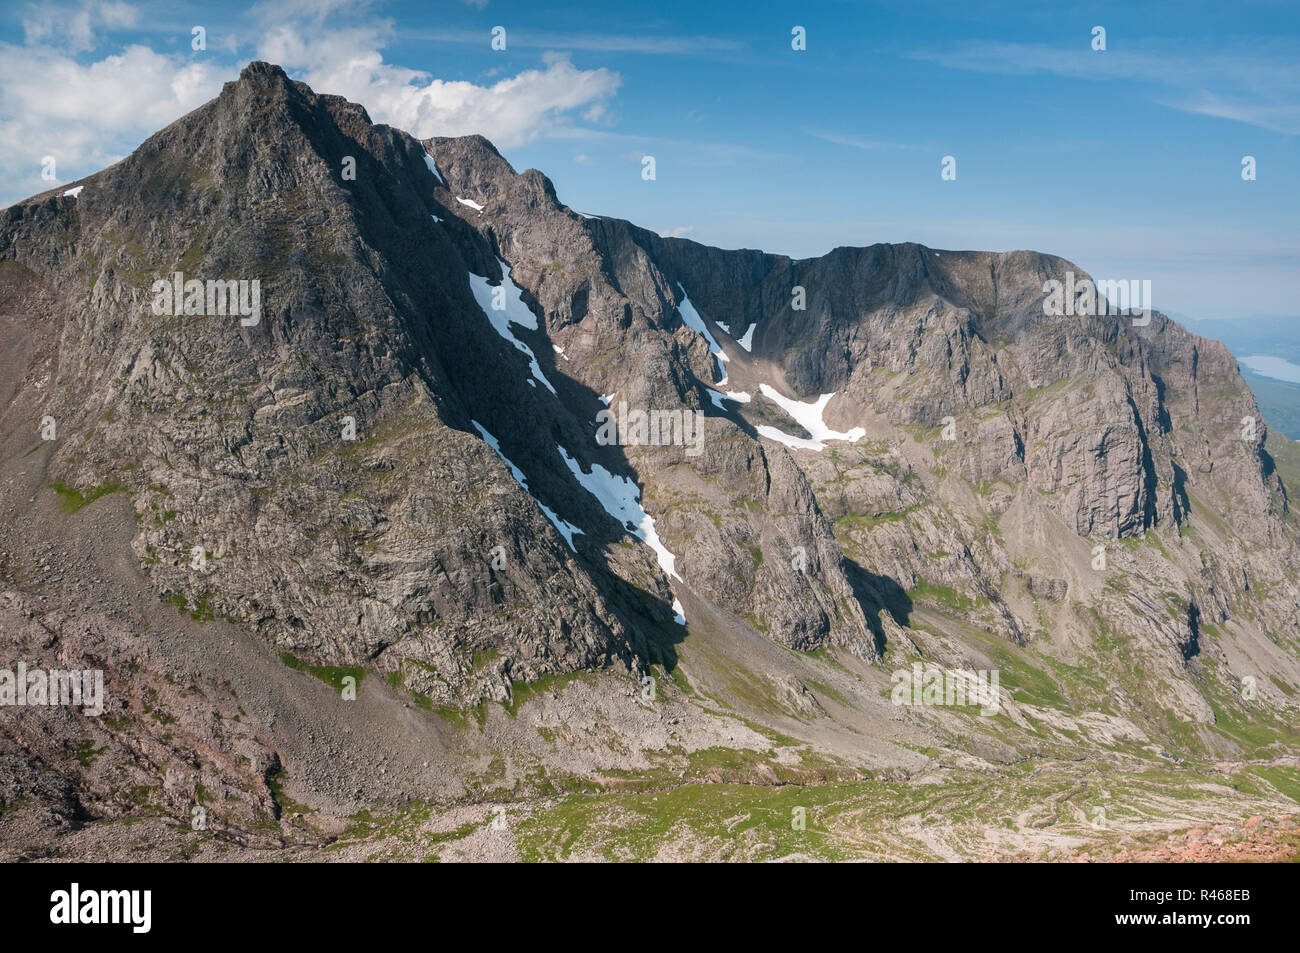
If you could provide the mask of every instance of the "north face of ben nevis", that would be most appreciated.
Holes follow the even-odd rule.
[[[73,845],[90,857],[174,856],[115,836],[115,820],[191,829],[190,856],[272,848],[286,856],[539,858],[609,856],[599,825],[565,827],[565,798],[664,792],[711,780],[758,809],[789,784],[813,790],[827,823],[799,850],[822,857],[1036,856],[1072,790],[1091,819],[1089,777],[1105,771],[1115,809],[1142,816],[1193,766],[1202,784],[1178,803],[1185,826],[1294,811],[1293,792],[1260,765],[1295,764],[1300,680],[1300,538],[1287,496],[1300,485],[1300,452],[1266,426],[1229,350],[1154,312],[1140,317],[1073,308],[1083,269],[1046,253],[939,251],[911,243],[838,248],[816,259],[717,249],[569,208],[541,171],[516,172],[483,136],[420,140],[255,62],[213,100],[157,133],[109,169],[0,211],[0,631],[28,670],[102,670],[102,714],[14,695],[0,724],[0,850],[10,857]],[[730,840],[684,813],[618,850],[637,857],[770,856],[771,844]],[[904,825],[862,825],[862,816],[911,816],[917,790],[936,778],[965,806],[922,837]],[[524,819],[501,838],[482,836],[498,804]],[[1054,282],[1070,290],[1067,314],[1044,308]]]

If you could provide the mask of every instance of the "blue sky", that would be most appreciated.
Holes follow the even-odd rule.
[[[553,179],[561,199],[580,211],[617,216],[706,243],[812,256],[839,246],[916,240],[942,249],[1033,249],[1063,255],[1100,278],[1152,279],[1155,307],[1186,319],[1300,314],[1294,293],[1300,262],[1300,8],[1287,3],[848,3],[520,3],[492,0],[399,3],[283,0],[254,4],[113,1],[8,5],[0,21],[0,203],[50,187],[39,179],[42,157],[53,154],[60,182],[84,175],[131,151],[149,133],[209,98],[250,59],[270,59],[318,89],[359,100],[373,116],[421,136],[479,131],[492,138],[517,168],[538,167]],[[656,181],[641,180],[641,155],[656,158]],[[794,25],[807,28],[807,50],[790,49]],[[957,158],[956,181],[939,177],[944,155]],[[1241,160],[1256,157],[1258,180],[1242,181]],[[206,29],[207,49],[190,49],[195,24]],[[494,26],[506,28],[506,51],[490,48]],[[1106,51],[1091,50],[1094,26],[1106,28]]]

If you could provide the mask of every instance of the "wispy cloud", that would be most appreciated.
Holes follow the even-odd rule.
[[[1194,49],[1153,39],[1134,48],[1093,51],[1087,47],[1065,49],[1044,44],[1004,42],[971,42],[945,50],[918,50],[910,57],[953,69],[1003,75],[1049,74],[1083,80],[1119,80],[1144,84],[1152,101],[1181,111],[1224,118],[1291,135],[1300,134],[1300,50],[1291,41],[1256,42],[1248,46],[1227,40],[1212,47]]]
[[[680,55],[701,55],[743,52],[746,48],[743,43],[730,38],[695,35],[670,35],[599,33],[564,33],[507,29],[507,48],[521,48]],[[488,46],[490,38],[489,31],[451,30],[419,30],[404,34],[406,40]]]
[[[851,134],[845,134],[809,129],[803,129],[804,134],[834,144],[866,151],[883,151],[911,149],[920,147],[911,145],[878,140]]]
[[[1300,134],[1300,103],[1267,103],[1225,98],[1204,90],[1189,95],[1180,101],[1163,103],[1183,111],[1233,120],[1266,129],[1291,135]]]
[[[588,127],[556,126],[543,131],[542,138],[585,140],[618,144],[632,144],[641,147],[634,151],[625,151],[619,155],[626,162],[639,163],[645,154],[671,153],[675,161],[694,166],[726,166],[749,162],[791,161],[794,157],[787,153],[781,153],[736,143],[707,142],[619,132]]]

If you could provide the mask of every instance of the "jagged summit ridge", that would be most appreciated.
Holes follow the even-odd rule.
[[[42,451],[51,480],[70,486],[128,486],[140,523],[133,550],[157,590],[241,623],[275,646],[318,661],[373,665],[441,705],[509,695],[511,682],[597,665],[637,670],[671,658],[686,626],[734,625],[801,651],[841,644],[866,660],[937,633],[952,653],[965,625],[1007,642],[1077,653],[1101,624],[1147,646],[1184,686],[1177,704],[1201,718],[1210,712],[1181,666],[1206,648],[1205,621],[1225,632],[1220,652],[1239,655],[1294,620],[1294,536],[1261,425],[1244,439],[1240,422],[1259,415],[1228,351],[1155,313],[1146,327],[1118,317],[1044,319],[1044,283],[1083,271],[1049,254],[934,251],[914,243],[838,249],[812,260],[712,248],[569,210],[540,171],[518,172],[481,136],[416,140],[339,97],[318,95],[271,64],[252,63],[216,99],[151,137],[128,159],[85,180],[76,198],[50,192],[6,210],[0,232],[11,297],[58,332],[25,375],[54,383],[9,401],[4,430],[24,452],[35,419],[53,415],[66,437]],[[151,282],[178,271],[186,276],[260,279],[264,297],[259,324],[150,312]],[[646,413],[701,415],[699,454],[683,442],[598,443],[597,416],[619,406]],[[1260,578],[1280,596],[1252,616],[1246,611]],[[1098,545],[1124,568],[1108,576],[1093,568]],[[194,547],[212,552],[211,571],[190,568]],[[497,289],[523,311],[493,315]],[[1173,594],[1174,612],[1134,613]],[[1125,549],[1153,532],[1170,543]]]

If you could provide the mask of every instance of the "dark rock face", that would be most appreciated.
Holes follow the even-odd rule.
[[[62,300],[69,314],[42,411],[60,424],[52,473],[70,486],[120,484],[131,489],[141,524],[135,550],[160,589],[251,626],[284,649],[340,663],[423,663],[427,690],[447,702],[507,693],[508,680],[548,671],[616,663],[634,667],[647,652],[644,632],[669,622],[661,599],[637,600],[598,562],[575,557],[469,423],[477,415],[513,452],[515,434],[562,427],[534,406],[517,358],[492,330],[470,292],[468,272],[499,274],[493,254],[431,197],[434,180],[419,144],[394,130],[372,126],[360,108],[333,97],[318,97],[273,67],[253,65],[216,100],[150,139],[134,155],[98,176],[77,199],[58,197],[9,209],[3,242],[14,269]],[[264,295],[260,322],[247,328],[232,316],[152,314],[150,284],[178,270],[188,277],[259,278]],[[514,450],[540,499],[555,499],[566,486]],[[611,536],[593,502],[577,493],[558,509]],[[472,658],[509,644],[496,666],[475,674]],[[339,178],[345,156],[356,161],[356,181]],[[192,568],[195,546],[205,548],[207,569]],[[30,419],[5,426],[29,437]],[[492,568],[494,546],[505,554]]]
[[[72,488],[127,487],[138,519],[134,550],[152,585],[197,613],[230,618],[279,648],[318,662],[375,666],[441,705],[508,697],[510,682],[601,665],[640,671],[681,637],[670,606],[687,593],[795,650],[841,645],[871,661],[907,626],[911,592],[953,591],[963,621],[1017,644],[1105,625],[1168,651],[1171,666],[1191,658],[1204,624],[1234,622],[1246,643],[1295,622],[1297,557],[1284,491],[1263,450],[1265,427],[1228,351],[1156,314],[1142,327],[1125,317],[1044,317],[1044,283],[1078,269],[1041,253],[936,252],[914,244],[843,248],[811,260],[709,248],[567,209],[541,172],[518,173],[480,136],[419,142],[337,97],[317,95],[268,64],[253,64],[215,100],[153,136],[126,160],[85,180],[80,196],[39,195],[0,214],[0,312],[21,373],[0,411],[7,454],[30,448],[46,415],[58,422],[48,478]],[[261,317],[154,314],[152,283],[178,272],[187,278],[259,280]],[[602,446],[594,436],[608,407],[704,415],[702,440]],[[865,433],[812,448],[765,436],[760,427],[815,441],[765,390],[807,404],[833,392],[820,417],[829,431]],[[1133,611],[1172,592],[1181,616]],[[729,360],[722,364],[692,321],[696,312]],[[494,290],[516,310],[483,309]],[[1064,608],[1048,625],[1038,600]]]

